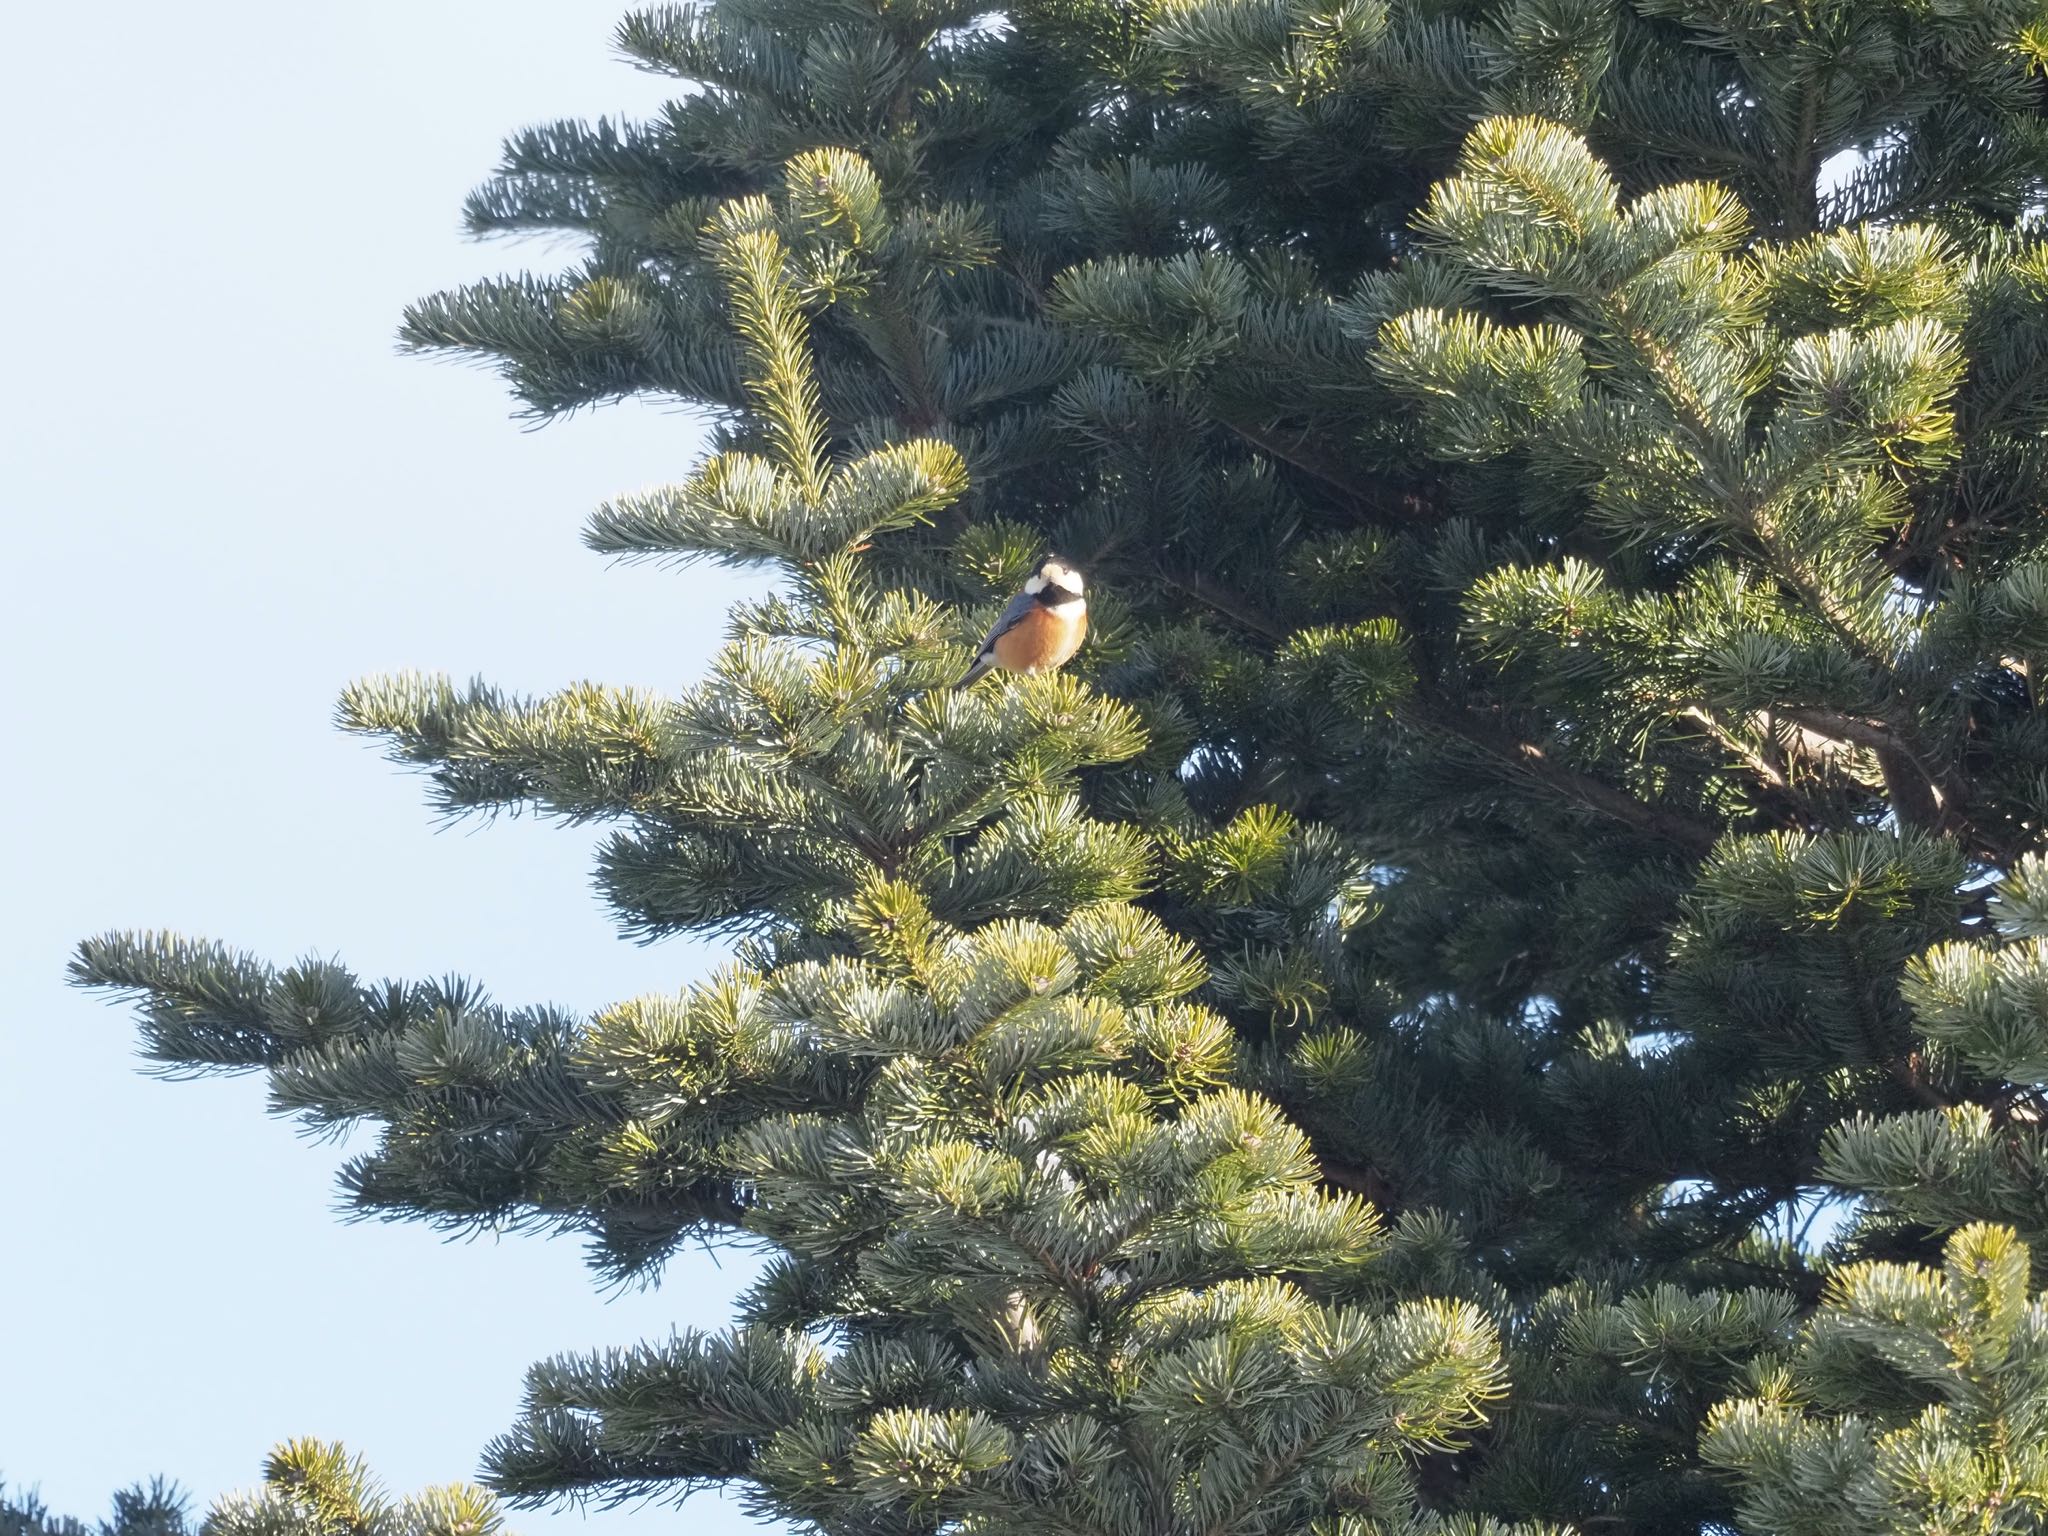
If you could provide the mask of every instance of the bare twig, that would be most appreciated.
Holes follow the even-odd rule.
[[[1783,768],[1745,741],[1703,706],[1691,705],[1678,710],[1679,715],[1698,724],[1723,748],[1740,759],[1757,777],[1774,790],[1789,792],[1793,786]]]

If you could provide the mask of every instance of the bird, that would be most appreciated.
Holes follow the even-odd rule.
[[[1020,592],[1008,603],[980,645],[974,663],[954,687],[964,689],[992,670],[1031,674],[1057,669],[1076,653],[1087,631],[1087,614],[1083,579],[1079,571],[1060,557],[1049,555],[1040,561]]]

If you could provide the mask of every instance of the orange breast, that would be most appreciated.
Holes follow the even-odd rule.
[[[1054,669],[1070,659],[1079,647],[1086,631],[1085,609],[1076,608],[1069,617],[1039,604],[996,639],[993,647],[998,666],[1010,672],[1033,673]]]

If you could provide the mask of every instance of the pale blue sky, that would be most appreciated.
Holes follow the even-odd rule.
[[[317,950],[374,975],[470,974],[503,1000],[589,1007],[700,975],[711,952],[682,942],[642,950],[617,939],[587,886],[589,837],[521,822],[436,834],[414,781],[329,725],[335,691],[353,675],[413,665],[540,691],[580,678],[675,688],[700,673],[737,585],[726,575],[609,568],[577,545],[580,519],[604,495],[681,476],[700,444],[685,416],[638,403],[527,432],[492,375],[396,356],[392,329],[409,297],[561,252],[462,240],[458,200],[490,168],[501,133],[549,116],[651,111],[665,86],[613,59],[608,40],[622,0],[362,0],[350,6],[108,2],[12,8],[0,61],[0,115],[13,150],[1,289],[8,297],[0,424],[5,730],[0,796],[0,1474],[78,1515],[100,1514],[113,1487],[161,1471],[205,1498],[252,1480],[269,1444],[294,1433],[345,1438],[398,1490],[473,1473],[481,1445],[510,1421],[529,1360],[721,1321],[746,1261],[681,1260],[658,1291],[605,1300],[570,1242],[444,1243],[419,1227],[345,1226],[332,1215],[335,1148],[309,1145],[263,1113],[259,1081],[169,1085],[138,1075],[126,1016],[62,985],[69,946],[104,927],[169,926],[288,960]],[[711,1505],[597,1516],[605,1529],[739,1531],[738,1514]],[[573,1515],[517,1515],[517,1529],[563,1533],[583,1523]]]

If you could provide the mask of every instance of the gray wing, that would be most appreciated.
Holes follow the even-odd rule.
[[[1020,622],[1037,604],[1037,598],[1028,593],[1020,592],[1012,598],[998,617],[978,649],[977,655],[986,655],[991,651],[997,638]]]
[[[1005,607],[978,648],[975,661],[968,671],[954,686],[956,690],[965,688],[980,678],[994,666],[993,648],[997,639],[1023,619],[1038,600],[1029,593],[1018,593]]]

